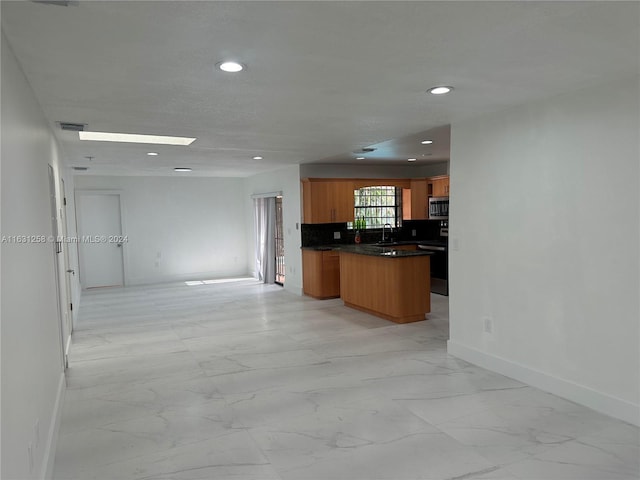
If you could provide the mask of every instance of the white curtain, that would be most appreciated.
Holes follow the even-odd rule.
[[[259,280],[268,284],[275,283],[275,197],[268,197],[264,198],[254,198],[255,222],[256,272]]]

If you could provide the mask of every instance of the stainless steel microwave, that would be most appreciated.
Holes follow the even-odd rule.
[[[448,219],[449,213],[449,197],[430,197],[429,200],[429,219]]]

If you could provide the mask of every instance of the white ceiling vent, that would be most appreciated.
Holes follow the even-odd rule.
[[[87,124],[78,123],[64,122],[58,122],[59,125],[62,130],[67,131],[71,131],[75,132],[84,131],[85,128]]]
[[[376,150],[376,148],[370,147],[363,147],[363,148],[353,151],[354,154],[369,153],[370,153]]]

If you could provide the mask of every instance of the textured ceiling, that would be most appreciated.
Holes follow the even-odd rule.
[[[2,1],[2,28],[37,96],[70,165],[90,165],[89,174],[168,175],[174,166],[192,166],[199,175],[245,176],[290,164],[313,163],[407,164],[406,157],[417,157],[416,165],[447,160],[450,122],[638,73],[640,52],[640,2],[333,2],[81,1],[66,7],[26,2]],[[198,137],[190,147],[147,146],[78,141],[77,134],[59,131],[56,121],[87,123],[90,130]],[[232,57],[248,65],[246,71],[233,75],[214,70],[215,63]],[[428,87],[442,84],[453,85],[456,91],[442,98],[425,94]],[[354,151],[367,146],[379,147],[366,161],[356,161]],[[421,146],[418,140],[429,135],[440,139],[431,146]],[[161,153],[156,157],[147,157],[148,150]]]

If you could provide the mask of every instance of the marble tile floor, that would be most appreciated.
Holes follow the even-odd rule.
[[[313,480],[441,479],[530,480],[581,479],[640,479],[640,429],[447,355],[448,331],[447,297],[432,295],[432,312],[427,321],[400,326],[342,306],[341,300],[319,301],[291,294],[278,287],[250,281],[192,286],[178,284],[85,291],[73,340],[54,474],[56,480],[172,479]]]

